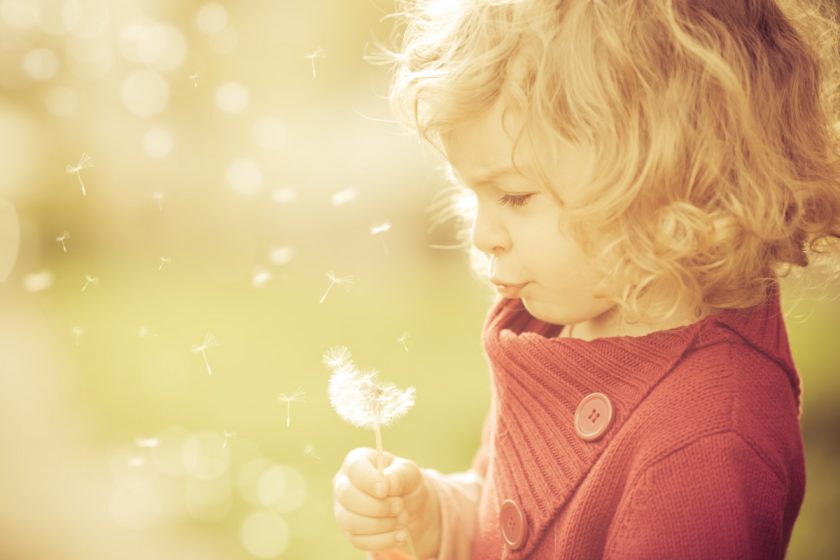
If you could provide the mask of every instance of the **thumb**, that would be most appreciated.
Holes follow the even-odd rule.
[[[414,491],[422,483],[422,474],[418,465],[412,461],[403,458],[395,457],[391,463],[384,471],[389,489],[389,495],[394,496],[404,496]]]

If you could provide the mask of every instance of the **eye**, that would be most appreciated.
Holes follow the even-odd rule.
[[[502,205],[506,205],[514,207],[520,207],[527,203],[527,202],[533,194],[515,195],[508,194],[504,194],[499,199],[499,201]]]

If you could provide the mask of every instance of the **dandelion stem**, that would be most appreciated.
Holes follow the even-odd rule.
[[[203,359],[208,373],[208,375],[212,375],[212,371],[209,362],[206,357],[204,350],[202,350],[201,353]]]
[[[377,451],[377,468],[380,475],[384,477],[384,460],[382,439],[380,423],[377,421],[374,427],[376,439]]]
[[[322,304],[324,302],[335,283],[333,282],[332,281],[322,296],[319,301],[319,304]]]

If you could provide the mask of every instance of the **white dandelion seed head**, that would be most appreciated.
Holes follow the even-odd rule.
[[[335,369],[329,381],[329,396],[331,404],[338,414],[346,421],[358,427],[372,429],[378,426],[387,426],[405,415],[414,404],[415,388],[411,387],[401,390],[391,383],[379,383],[376,370],[362,373],[350,364]]]
[[[334,346],[324,353],[322,360],[325,365],[332,370],[351,365],[351,354],[348,348],[344,346]]]

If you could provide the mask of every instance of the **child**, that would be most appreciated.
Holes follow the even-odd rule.
[[[384,479],[377,474],[372,450],[352,450],[334,480],[336,519],[354,546],[379,559],[406,558],[412,548],[421,559],[783,558],[803,498],[805,469],[799,425],[800,382],[791,357],[779,302],[778,276],[790,269],[835,256],[840,230],[840,128],[831,127],[838,117],[838,31],[832,10],[793,0],[467,0],[403,7],[407,25],[391,93],[397,113],[445,156],[454,178],[473,192],[472,243],[490,262],[491,279],[503,297],[489,311],[482,338],[492,377],[492,401],[480,448],[469,471],[447,475],[389,455]]]

